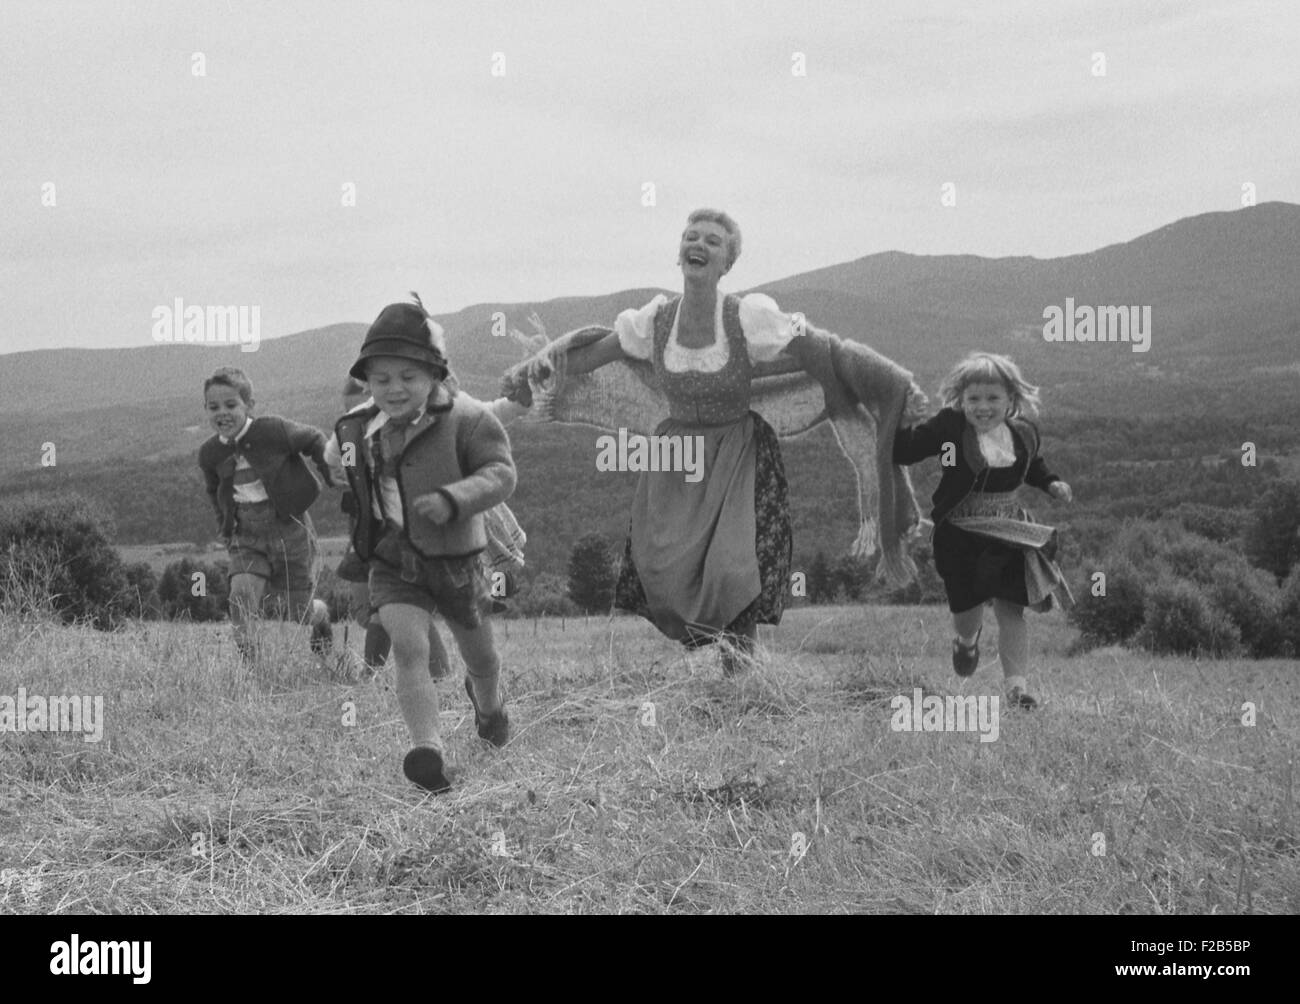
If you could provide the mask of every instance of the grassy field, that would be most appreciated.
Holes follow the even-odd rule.
[[[427,798],[400,775],[406,742],[388,672],[367,684],[329,676],[308,657],[304,635],[273,626],[269,670],[241,671],[226,626],[144,623],[113,635],[11,619],[0,621],[0,693],[103,695],[104,740],[46,733],[0,734],[0,912],[304,912],[308,913],[605,912],[1132,913],[1300,913],[1300,842],[1293,798],[1300,682],[1294,661],[1194,663],[1114,650],[1067,656],[1072,633],[1057,614],[1032,619],[1031,644],[1045,709],[1031,714],[1003,709],[997,742],[981,743],[977,734],[891,732],[891,696],[957,691],[942,608],[841,607],[796,610],[777,631],[763,630],[764,663],[745,679],[723,681],[714,651],[686,655],[635,618],[498,623],[515,741],[499,752],[479,744],[458,674],[442,686],[450,759],[460,772],[453,794]],[[989,629],[985,665],[961,692],[997,694],[1000,673]],[[1244,703],[1255,705],[1255,725],[1242,725]]]
[[[176,543],[129,545],[116,545],[116,549],[125,564],[141,562],[148,564],[156,574],[161,574],[169,564],[187,557],[209,562],[227,558],[227,549],[219,544],[213,544],[203,549],[193,543]],[[317,544],[320,563],[325,568],[334,569],[349,547],[348,537],[333,537],[318,537]]]

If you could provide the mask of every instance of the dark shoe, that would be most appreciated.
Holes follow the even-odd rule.
[[[312,626],[310,638],[310,648],[313,653],[323,656],[328,654],[333,649],[333,633],[331,625],[328,620]]]
[[[437,750],[426,747],[418,747],[409,751],[404,760],[403,769],[406,777],[416,785],[433,793],[443,793],[450,790],[451,785],[444,773],[442,756]]]
[[[975,640],[968,646],[961,643],[960,639],[954,638],[953,642],[952,661],[953,668],[957,675],[963,677],[969,677],[977,670],[979,663],[979,639],[982,633],[982,625],[977,632]]]
[[[481,716],[474,695],[472,681],[466,676],[465,681],[465,688],[474,709],[476,729],[478,736],[498,748],[504,746],[509,740],[510,735],[508,715],[503,707],[485,718]]]
[[[1011,707],[1026,710],[1035,710],[1040,706],[1040,702],[1020,687],[1016,686],[1010,689],[1007,694],[1007,699]]]

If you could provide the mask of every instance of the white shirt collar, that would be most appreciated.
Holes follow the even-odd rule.
[[[386,425],[390,420],[390,416],[381,409],[370,421],[367,425],[364,433],[366,437],[372,436]],[[422,405],[409,423],[413,425],[420,422],[425,416],[427,411],[427,407]]]
[[[251,426],[253,419],[249,416],[240,430],[232,439],[219,435],[219,439],[223,444],[228,445],[233,442],[237,442],[241,440]]]

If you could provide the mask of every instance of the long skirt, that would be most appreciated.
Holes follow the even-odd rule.
[[[692,483],[680,472],[642,472],[638,481],[615,599],[617,606],[649,619],[663,634],[693,648],[716,641],[720,635],[743,635],[758,623],[779,624],[789,587],[792,539],[787,486],[777,435],[761,416],[751,411],[743,418],[726,426],[699,426],[668,419],[659,425],[655,435],[700,436],[703,442],[703,479]]]

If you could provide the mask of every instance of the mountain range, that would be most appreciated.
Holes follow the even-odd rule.
[[[930,395],[951,365],[973,348],[1009,353],[1021,364],[1027,377],[1044,388],[1045,417],[1129,421],[1176,416],[1258,416],[1272,428],[1290,424],[1300,397],[1300,205],[1273,203],[1188,217],[1129,241],[1082,254],[1048,259],[959,255],[919,256],[891,250],[757,286],[786,310],[803,312],[813,324],[865,342],[910,369]],[[327,428],[340,411],[340,389],[368,322],[348,322],[263,340],[255,353],[230,345],[159,344],[127,349],[48,349],[0,356],[0,496],[44,485],[113,495],[122,477],[189,478],[178,497],[191,498],[198,482],[192,459],[208,431],[202,409],[201,380],[219,365],[240,365],[254,382],[260,411],[283,414]],[[661,290],[641,287],[593,297],[564,297],[540,303],[484,303],[437,317],[448,335],[449,355],[464,388],[477,396],[494,396],[500,373],[524,355],[514,339],[493,334],[505,324],[532,334],[527,318],[535,310],[553,336],[587,323],[611,323],[621,309],[642,305]],[[1050,342],[1043,339],[1044,314],[1071,301],[1077,306],[1150,306],[1152,321],[1149,352],[1121,342]],[[522,451],[569,442],[572,431],[521,426],[511,433]],[[41,468],[47,442],[56,446],[55,468]]]

